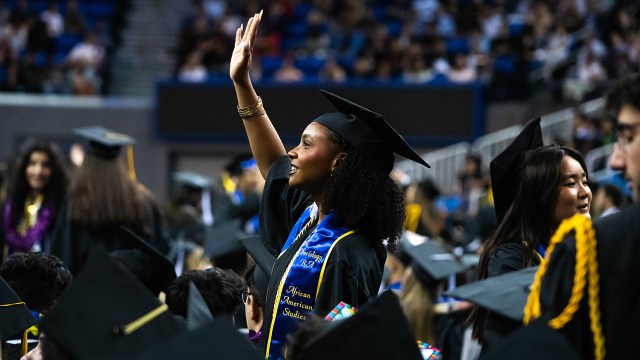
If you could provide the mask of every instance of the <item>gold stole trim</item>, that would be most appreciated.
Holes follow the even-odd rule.
[[[288,265],[279,283],[274,304],[274,308],[272,313],[272,317],[270,326],[265,355],[265,359],[268,359],[270,348],[272,335],[278,308],[280,303],[284,283],[293,264],[303,246],[301,245],[292,259]],[[323,264],[320,275],[318,283],[318,287],[316,293],[316,299],[318,294],[320,286],[322,282],[327,262],[332,251],[335,246],[340,240],[356,231],[350,230],[336,239],[328,251]]]

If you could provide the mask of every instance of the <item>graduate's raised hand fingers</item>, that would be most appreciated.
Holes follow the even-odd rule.
[[[249,45],[253,45],[258,30],[258,26],[260,22],[262,15],[262,10],[260,13],[256,14],[252,17],[251,27],[248,25],[247,29],[245,33],[246,34],[248,33],[249,39],[248,37]]]
[[[236,31],[235,42],[235,46],[238,46],[240,43],[242,39],[243,24],[241,24],[239,28]]]

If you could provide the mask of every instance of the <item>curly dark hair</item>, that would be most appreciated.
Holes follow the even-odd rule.
[[[373,242],[388,240],[388,246],[392,249],[401,236],[405,214],[404,198],[401,190],[389,175],[382,170],[374,161],[333,131],[329,131],[329,138],[339,149],[347,154],[345,158],[339,161],[332,175],[326,183],[323,190],[323,201],[319,206],[326,211],[331,210],[350,227],[358,230]]]
[[[211,313],[215,317],[222,315],[226,315],[232,318],[238,308],[242,303],[242,293],[247,287],[244,279],[235,273],[229,270],[225,270],[213,267],[205,270],[194,270],[184,273],[173,281],[168,287],[166,295],[166,303],[171,311],[186,318],[187,312],[189,293],[189,282],[192,281],[200,292]]]
[[[26,176],[26,170],[30,162],[31,156],[34,152],[42,152],[46,154],[51,171],[49,181],[44,189],[43,194],[44,202],[51,204],[51,208],[56,211],[59,209],[66,196],[68,183],[68,179],[63,157],[59,149],[55,144],[45,140],[36,140],[28,145],[16,158],[15,165],[11,173],[13,174],[9,185],[8,192],[10,198],[12,210],[9,222],[11,226],[15,228],[19,223],[24,213],[24,208],[26,199],[30,192],[30,188]]]
[[[24,302],[29,309],[42,313],[47,312],[61,294],[72,283],[72,274],[64,265],[60,259],[53,255],[49,255],[39,252],[33,253],[15,253],[7,258],[0,268],[0,275],[9,285],[13,290]]]

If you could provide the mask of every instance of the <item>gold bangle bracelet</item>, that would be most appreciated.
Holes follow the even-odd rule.
[[[258,100],[257,103],[246,107],[241,108],[238,106],[237,108],[238,112],[241,116],[244,114],[250,113],[254,111],[258,108],[259,108],[263,105],[261,97],[258,96]]]

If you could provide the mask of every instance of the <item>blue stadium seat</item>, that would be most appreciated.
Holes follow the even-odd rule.
[[[283,60],[282,56],[263,56],[260,61],[261,61],[261,65],[263,74],[263,77],[268,78],[272,77],[274,72],[281,67]]]
[[[454,37],[446,39],[446,50],[447,54],[452,55],[461,53],[465,54],[469,53],[470,49],[470,45],[468,39],[463,37]]]
[[[321,58],[310,56],[300,57],[296,58],[295,62],[295,66],[304,72],[305,76],[317,76],[322,68],[324,67],[326,59],[325,58]]]

